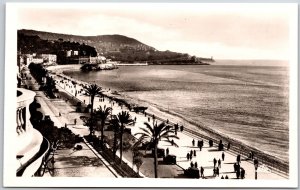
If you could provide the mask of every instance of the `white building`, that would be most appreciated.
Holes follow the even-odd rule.
[[[36,94],[32,91],[20,88],[17,88],[17,96],[16,119],[16,134],[15,138],[16,138],[14,146],[16,147],[16,164],[15,166],[16,176],[29,177],[34,176],[39,169],[43,161],[43,159],[48,151],[50,146],[48,140],[43,137],[40,132],[34,129],[29,119],[30,119],[29,105],[32,103]]]
[[[44,65],[49,65],[56,64],[57,60],[57,56],[54,54],[41,54],[41,56],[43,60]]]

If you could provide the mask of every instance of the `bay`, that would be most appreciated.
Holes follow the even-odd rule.
[[[252,61],[250,65],[238,65],[236,61],[234,65],[224,65],[220,64],[205,66],[186,65],[182,66],[170,65],[128,66],[122,66],[115,70],[85,73],[80,71],[64,71],[65,74],[77,79],[87,82],[94,82],[105,88],[115,90],[126,97],[139,103],[155,107],[161,111],[171,113],[187,122],[207,127],[244,143],[283,160],[288,161],[289,139],[289,66],[278,66],[278,61],[274,67],[269,61],[267,66],[259,66],[261,63]]]

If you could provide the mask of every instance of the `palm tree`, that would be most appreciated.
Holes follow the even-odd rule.
[[[123,145],[123,136],[124,130],[127,124],[128,125],[133,123],[133,120],[132,120],[130,115],[129,112],[125,111],[121,111],[123,112],[118,113],[114,119],[116,121],[113,121],[119,124],[117,124],[120,128],[119,132],[120,146],[120,162],[122,161]]]
[[[108,117],[111,113],[112,108],[110,107],[106,107],[106,105],[104,105],[103,109],[102,106],[99,106],[98,110],[96,112],[96,118],[100,120],[101,122],[101,139],[102,145],[103,147],[104,137],[104,131],[105,121],[106,121]]]
[[[143,141],[147,141],[153,144],[154,146],[154,166],[155,178],[159,177],[158,176],[157,171],[157,164],[158,166],[157,159],[157,148],[159,141],[164,141],[174,145],[177,147],[179,146],[175,143],[171,141],[172,138],[179,139],[175,134],[174,136],[175,130],[171,128],[163,122],[158,125],[154,123],[152,127],[149,123],[145,122],[145,128],[139,128],[143,131],[135,134],[136,135],[141,135],[140,137]]]
[[[86,95],[90,96],[91,106],[91,118],[93,115],[93,111],[94,99],[96,95],[100,95],[101,93],[102,88],[95,84],[92,84],[86,87],[84,87],[84,88]]]
[[[120,132],[120,124],[114,115],[113,119],[112,119],[110,124],[113,128],[114,134],[113,149],[113,157],[115,161],[115,159],[116,154],[118,147],[118,136]]]
[[[94,133],[94,129],[95,131],[94,126],[96,125],[96,121],[94,117],[87,117],[89,118],[85,117],[83,119],[83,125],[89,127],[90,134],[89,135],[95,134]]]

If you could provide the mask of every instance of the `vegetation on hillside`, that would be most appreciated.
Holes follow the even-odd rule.
[[[29,30],[18,30],[18,50],[24,53],[52,53],[57,55],[57,64],[63,64],[67,62],[64,60],[65,54],[64,50],[75,50],[79,51],[79,56],[96,56],[98,53],[114,61],[118,61],[130,63],[139,62],[146,62],[149,64],[204,64],[212,60],[189,55],[185,53],[180,53],[169,51],[159,51],[152,47],[142,43],[135,39],[120,35],[110,35],[88,36],[80,36],[54,33]]]

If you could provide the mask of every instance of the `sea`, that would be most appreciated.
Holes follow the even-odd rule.
[[[289,63],[286,61],[254,60],[222,60],[206,65],[159,65],[137,66],[121,66],[115,70],[88,72],[83,72],[76,70],[64,72],[65,74],[77,79],[87,82],[94,82],[105,88],[116,91],[128,99],[134,100],[140,105],[144,105],[155,108],[161,112],[170,114],[181,119],[182,124],[191,123],[196,126],[206,127],[251,146],[284,161],[288,161],[289,155]]]

